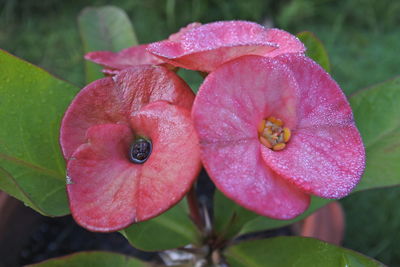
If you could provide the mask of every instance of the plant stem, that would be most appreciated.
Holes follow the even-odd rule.
[[[190,213],[190,216],[192,220],[196,225],[200,231],[201,232],[203,233],[204,229],[204,221],[200,211],[199,203],[197,197],[195,189],[195,184],[194,184],[189,191],[187,195],[187,199]]]

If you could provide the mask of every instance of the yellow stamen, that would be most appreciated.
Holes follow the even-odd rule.
[[[271,116],[266,119],[261,121],[257,128],[260,142],[265,146],[275,151],[279,151],[284,149],[286,147],[286,143],[290,140],[291,136],[291,132],[289,128],[282,126],[284,125],[283,121],[272,116]]]
[[[275,151],[279,151],[284,149],[286,145],[285,143],[279,143],[275,145],[271,148]]]
[[[285,127],[283,129],[283,139],[286,144],[290,139],[291,135],[291,132],[289,128]]]
[[[261,133],[265,136],[268,136],[273,134],[272,131],[272,129],[270,128],[265,128],[263,132]]]
[[[272,148],[272,146],[270,142],[265,138],[262,136],[260,136],[259,139],[262,144],[269,148]]]
[[[283,125],[283,121],[279,119],[276,119],[275,124],[280,127],[284,126]]]
[[[259,125],[258,128],[258,132],[259,134],[263,134],[263,132],[265,128],[265,126],[266,120],[262,120]]]
[[[275,122],[276,118],[272,116],[271,116],[267,118],[267,121],[269,121],[273,123]]]
[[[283,121],[272,116],[271,116],[267,118],[267,120],[276,125],[280,127],[283,126]]]

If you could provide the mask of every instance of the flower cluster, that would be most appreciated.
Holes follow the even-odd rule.
[[[278,29],[268,29],[254,23],[243,21],[228,21],[205,24],[193,23],[162,41],[128,48],[117,53],[100,51],[87,54],[85,58],[102,65],[107,77],[89,84],[80,92],[66,112],[61,129],[61,144],[67,163],[67,189],[73,216],[82,226],[95,231],[112,231],[124,228],[132,223],[149,219],[165,211],[180,200],[188,191],[203,166],[219,190],[239,204],[259,214],[279,219],[292,219],[307,209],[312,195],[328,198],[340,198],[350,193],[361,177],[365,163],[365,151],[349,105],[339,86],[320,66],[304,55],[305,47],[295,36]],[[208,74],[195,97],[189,87],[173,72],[179,68],[186,68]]]

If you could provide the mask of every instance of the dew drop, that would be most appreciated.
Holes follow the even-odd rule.
[[[66,184],[69,185],[73,184],[73,182],[71,178],[71,176],[70,178],[67,174],[66,179]]]

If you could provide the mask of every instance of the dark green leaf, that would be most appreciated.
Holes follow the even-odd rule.
[[[264,267],[275,266],[280,267],[284,266],[309,267],[315,266],[318,267],[322,266],[327,267],[356,267],[363,266],[367,267],[384,266],[384,265],[374,260],[356,252],[327,243],[312,238],[296,237],[278,237],[275,238],[243,242],[235,246],[228,248],[226,252],[227,259],[231,267],[238,267],[242,266],[247,267]]]
[[[360,91],[350,97],[350,102],[353,109],[355,119],[357,126],[361,133],[366,150],[367,156],[366,167],[365,172],[357,190],[361,190],[380,187],[391,186],[400,184],[400,91],[400,76],[389,81]]]
[[[198,233],[195,226],[192,222],[189,217],[185,198],[178,204],[171,209],[159,216],[151,220],[135,224],[121,231],[121,232],[129,241],[134,247],[148,251],[153,251],[170,249],[184,246],[188,244],[193,244],[198,242],[199,238]]]
[[[64,215],[69,212],[65,189],[65,163],[60,150],[59,141],[59,132],[60,122],[64,112],[73,97],[78,90],[77,88],[52,76],[43,70],[0,50],[0,101],[0,119],[1,123],[0,140],[0,189],[15,197],[42,214],[52,216]]]
[[[78,17],[78,23],[84,50],[85,53],[93,51],[111,51],[116,52],[125,48],[136,45],[138,44],[136,36],[132,25],[127,15],[122,9],[111,6],[106,6],[102,7],[89,7],[84,9]],[[92,81],[103,77],[101,71],[101,67],[93,63],[86,61],[85,64],[86,76],[86,80],[88,83]]]
[[[330,63],[328,54],[324,46],[320,40],[311,32],[304,31],[297,34],[297,36],[305,45],[307,49],[306,54],[306,55],[311,58],[324,68],[327,72],[331,71]]]
[[[126,255],[108,252],[83,252],[61,257],[52,259],[36,264],[30,265],[28,266],[35,267],[63,267],[67,266],[72,267],[136,267],[150,267],[151,265],[142,261]]]

